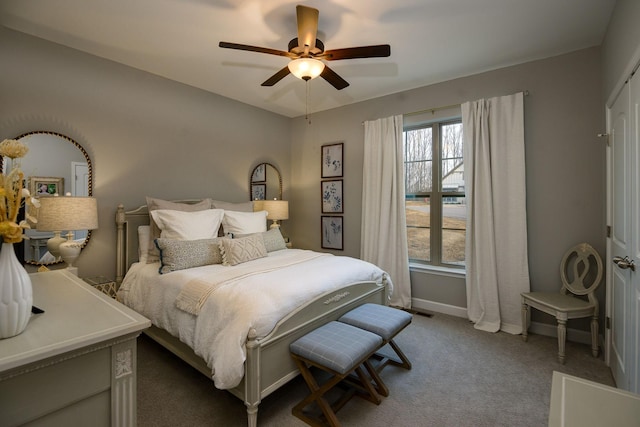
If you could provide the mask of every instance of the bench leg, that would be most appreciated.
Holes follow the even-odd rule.
[[[388,344],[393,350],[396,354],[398,358],[397,360],[384,354],[380,353],[375,353],[373,357],[377,359],[379,363],[376,365],[376,369],[379,374],[386,366],[390,364],[396,366],[409,370],[411,370],[412,366],[410,361],[397,344],[391,339],[388,343],[384,344],[381,348]]]
[[[399,363],[395,361],[391,361],[391,363],[409,370],[412,368],[411,362],[409,360],[406,356],[393,340],[390,340],[389,343],[390,345],[396,353],[402,362],[403,363]]]
[[[320,387],[314,377],[309,370],[305,362],[295,358],[294,359],[311,393],[292,408],[292,414],[312,426],[322,426],[323,424],[316,419],[308,416],[304,413],[304,408],[315,402],[321,410],[328,424],[333,427],[337,427],[341,426],[333,409],[323,395],[343,379],[336,375],[321,386]],[[346,403],[346,399],[341,399],[341,403],[337,404],[341,407]]]
[[[370,376],[373,381],[375,390],[379,395],[385,396],[389,396],[389,391],[386,385],[382,380],[376,370],[372,365],[368,359],[364,364],[366,369]]]

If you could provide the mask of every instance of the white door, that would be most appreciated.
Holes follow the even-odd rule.
[[[630,79],[630,96],[632,155],[632,164],[630,169],[632,176],[631,189],[633,203],[631,213],[633,244],[633,252],[629,255],[634,263],[636,269],[631,274],[630,293],[628,303],[629,314],[626,318],[627,328],[627,338],[629,349],[629,364],[628,368],[630,377],[628,390],[640,394],[640,76]]]
[[[72,175],[73,179],[72,184],[72,196],[88,196],[88,167],[87,163],[81,162],[72,162]]]
[[[632,302],[639,279],[640,272],[634,272],[635,265],[640,267],[638,244],[638,204],[640,200],[638,192],[636,165],[640,165],[637,161],[636,139],[636,114],[631,114],[633,105],[640,101],[638,96],[635,103],[630,97],[631,93],[629,87],[631,83],[627,83],[609,111],[608,128],[609,137],[608,162],[609,191],[608,200],[609,223],[611,227],[610,239],[608,243],[607,313],[609,328],[607,332],[607,358],[618,387],[632,391],[637,390],[637,382],[633,378],[638,356],[635,339],[638,308],[636,304]]]

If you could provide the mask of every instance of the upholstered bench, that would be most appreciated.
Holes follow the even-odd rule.
[[[332,426],[340,425],[335,413],[344,406],[355,393],[378,405],[381,401],[380,395],[388,396],[388,390],[371,364],[368,359],[382,346],[382,338],[378,335],[341,322],[332,321],[312,331],[290,344],[290,351],[311,393],[292,408],[292,414],[310,425],[323,425],[327,423]],[[344,380],[351,385],[332,406],[325,397],[325,394]],[[330,374],[331,378],[319,385],[309,367],[314,366]],[[325,422],[318,416],[314,416],[304,412],[305,408],[315,402],[322,412]],[[353,372],[356,376],[356,383],[349,377]],[[363,371],[362,366],[366,368],[368,375]]]
[[[399,358],[399,360],[392,359],[386,355],[376,354],[380,361],[376,368],[379,373],[387,364],[391,364],[402,367],[406,369],[411,369],[411,363],[399,347],[393,340],[396,335],[412,322],[412,315],[402,310],[377,304],[366,303],[348,312],[337,320],[344,323],[369,331],[379,336],[384,340],[380,348],[387,344],[393,349]]]

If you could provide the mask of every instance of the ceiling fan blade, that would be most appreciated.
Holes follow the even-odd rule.
[[[260,85],[263,86],[273,86],[289,74],[290,74],[290,70],[289,70],[288,66],[286,66],[280,70]]]
[[[219,47],[224,48],[240,50],[262,53],[288,57],[293,58],[297,57],[293,53],[268,48],[252,46],[248,45],[240,44],[225,42],[219,42]]]
[[[323,78],[338,90],[346,88],[350,84],[327,66],[325,65],[324,69],[320,75]]]
[[[321,55],[316,56],[330,61],[333,60],[378,57],[390,57],[390,45],[386,44],[384,45],[377,45],[357,47],[337,49],[326,51]]]
[[[302,50],[305,46],[309,46],[309,50],[311,50],[315,47],[317,32],[319,12],[318,9],[313,8],[301,5],[297,5],[296,8],[298,31],[298,45]]]

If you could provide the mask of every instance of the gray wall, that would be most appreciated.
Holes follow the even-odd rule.
[[[302,117],[292,120],[292,237],[296,245],[311,249],[320,249],[319,223],[321,212],[319,189],[320,183],[320,146],[329,142],[343,141],[345,145],[344,207],[345,255],[360,256],[360,232],[363,141],[364,136],[363,121],[527,90],[531,94],[525,98],[525,133],[529,264],[532,290],[559,290],[559,262],[565,251],[577,242],[588,241],[604,256],[605,250],[605,145],[596,135],[605,129],[601,91],[601,65],[599,48],[591,48],[573,53],[424,87],[312,115],[310,124]],[[413,297],[459,307],[467,307],[463,278],[445,278],[422,271],[413,271],[411,275]]]
[[[345,250],[336,253],[359,257],[360,237],[363,125],[361,121],[525,90],[531,93],[525,100],[525,126],[528,194],[529,252],[532,286],[536,290],[555,290],[558,286],[558,263],[564,251],[577,241],[589,241],[604,255],[604,192],[605,150],[596,134],[604,130],[600,50],[596,48],[424,87],[312,115],[310,124],[303,118],[290,119],[26,35],[0,28],[0,56],[2,60],[0,87],[0,138],[14,137],[25,132],[38,129],[57,131],[73,138],[86,148],[94,163],[94,195],[98,198],[100,227],[78,261],[81,276],[114,275],[115,206],[122,202],[128,207],[144,203],[144,196],[175,198],[211,196],[232,201],[248,200],[248,176],[253,165],[264,160],[281,168],[285,189],[284,198],[290,200],[290,219],[282,225],[296,247],[320,249],[320,146],[327,143],[345,142]],[[412,272],[414,297],[460,307],[466,306],[463,280]]]
[[[147,195],[162,198],[187,198],[212,197],[229,201],[249,201],[249,174],[254,165],[264,160],[275,165],[282,171],[286,198],[290,181],[290,120],[275,114],[58,45],[0,27],[0,139],[11,138],[31,130],[48,130],[68,135],[88,151],[94,166],[94,196],[98,199],[99,215],[99,228],[77,262],[80,277],[103,275],[115,277],[115,209],[119,202],[129,208],[143,204]]]
[[[640,27],[638,23],[640,19],[640,0],[617,0],[602,46],[603,68],[603,92],[605,101],[612,102],[614,97],[621,88],[623,83],[627,78],[640,58]]]

